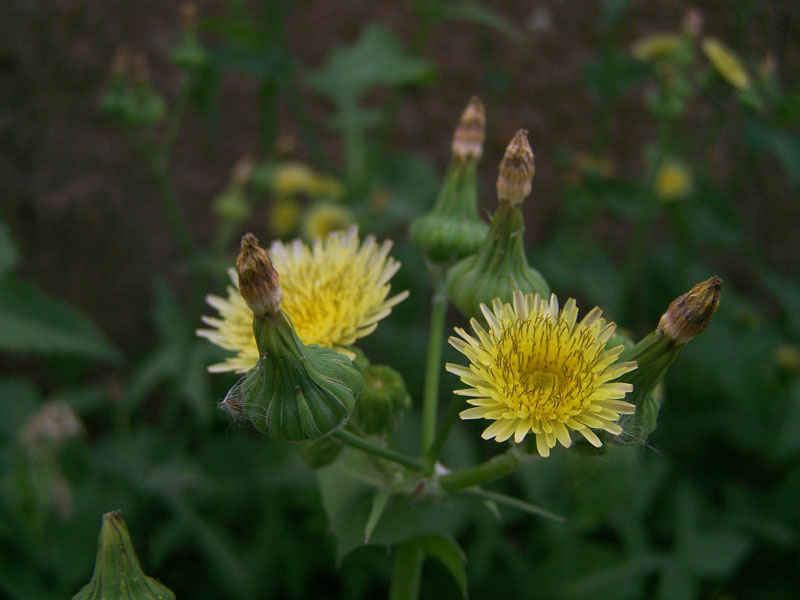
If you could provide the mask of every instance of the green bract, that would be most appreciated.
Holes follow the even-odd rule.
[[[145,575],[134,551],[127,526],[117,510],[103,515],[102,527],[99,537],[94,574],[91,581],[74,596],[71,600],[175,600],[175,594],[155,579]]]
[[[259,361],[228,393],[220,406],[235,416],[250,423],[257,429],[273,438],[295,441],[315,439],[330,433],[339,428],[346,422],[364,385],[364,378],[352,365],[348,358],[331,349],[315,345],[306,346],[298,337],[290,320],[283,311],[254,318],[253,328],[260,355]]]
[[[411,407],[411,399],[407,391],[405,383],[401,375],[389,366],[381,365],[376,365],[365,368],[364,373],[366,387],[359,397],[356,405],[355,414],[357,422],[364,432],[369,435],[389,433],[394,429],[403,413]]]

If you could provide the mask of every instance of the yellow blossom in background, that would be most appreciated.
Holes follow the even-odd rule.
[[[585,174],[603,178],[610,178],[615,176],[617,172],[616,165],[612,158],[592,155],[586,152],[577,151],[572,154],[572,160],[575,167],[580,171]]]
[[[750,77],[737,54],[713,37],[705,37],[702,43],[702,47],[703,51],[717,72],[731,85],[741,90],[747,89],[750,85]]]
[[[354,224],[355,218],[351,211],[345,206],[322,202],[312,205],[307,211],[303,218],[302,225],[302,230],[303,236],[308,239],[326,238],[331,232],[345,230]]]
[[[678,50],[683,42],[683,36],[677,33],[656,33],[635,42],[631,49],[632,55],[636,58],[643,61],[655,61],[670,57]]]
[[[571,445],[570,431],[577,431],[593,445],[599,447],[602,443],[592,429],[601,429],[616,436],[623,432],[617,422],[621,414],[633,414],[635,406],[622,400],[632,389],[632,384],[611,381],[636,368],[636,362],[615,363],[624,346],[607,349],[606,344],[615,330],[615,324],[604,321],[600,308],[594,308],[577,324],[578,310],[574,299],[569,299],[561,312],[556,295],[551,295],[549,301],[516,291],[513,298],[513,305],[495,300],[491,310],[484,304],[481,309],[488,326],[488,331],[475,318],[470,321],[474,336],[459,327],[448,342],[469,359],[469,367],[448,363],[446,369],[458,376],[467,387],[454,393],[469,397],[467,403],[474,406],[459,413],[462,419],[486,419],[492,421],[481,437],[502,442],[513,436],[516,443],[522,442],[529,432],[535,434],[538,453],[546,458],[557,441],[567,448]]]
[[[306,164],[298,162],[285,162],[276,167],[274,186],[276,194],[280,197],[292,196],[300,194],[305,194],[316,197],[322,196],[338,198],[343,195],[344,189],[341,183],[332,176],[318,173]]]
[[[390,280],[401,264],[388,255],[393,242],[386,240],[379,246],[372,235],[360,242],[356,226],[346,232],[334,232],[324,239],[316,239],[311,247],[299,240],[286,244],[274,242],[268,252],[271,261],[279,276],[283,298],[281,308],[289,315],[300,338],[306,345],[316,344],[334,349],[352,357],[352,353],[344,347],[373,332],[381,319],[390,314],[392,308],[408,296],[407,290],[389,298]],[[236,272],[230,269],[233,286],[227,289],[227,298],[209,294],[206,301],[220,313],[218,317],[203,316],[202,320],[211,329],[199,329],[197,334],[236,354],[219,363],[209,366],[209,372],[237,371],[246,372],[259,360],[252,328],[253,314],[238,292]]]
[[[285,237],[295,231],[300,220],[301,212],[301,208],[298,202],[294,198],[288,197],[279,199],[270,207],[269,216],[269,225],[273,233],[278,237]]]
[[[658,197],[665,201],[672,201],[681,199],[687,197],[691,192],[693,188],[693,181],[691,173],[686,164],[681,161],[673,159],[663,160],[655,176],[654,183],[654,189]]]

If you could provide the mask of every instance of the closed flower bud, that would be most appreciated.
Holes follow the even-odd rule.
[[[722,280],[715,276],[696,285],[685,294],[675,299],[661,318],[656,331],[677,345],[684,344],[703,332],[708,326],[719,304]]]
[[[477,98],[473,97],[463,114],[456,129],[452,144],[453,156],[434,206],[431,211],[412,222],[410,230],[410,238],[433,262],[444,263],[464,257],[475,251],[486,235],[487,225],[478,217],[477,208],[478,199],[477,188],[477,162],[481,157],[485,131],[485,116],[483,106]]]
[[[175,594],[155,579],[145,575],[134,551],[127,526],[117,510],[103,515],[102,527],[100,533],[94,573],[91,581],[74,596],[71,600],[175,600]]]
[[[236,262],[236,271],[238,275],[240,293],[256,317],[277,313],[280,309],[282,296],[277,273],[273,267],[266,251],[258,245],[258,240],[252,233],[248,233],[241,239],[241,250]]]
[[[447,277],[447,292],[452,302],[464,315],[471,317],[480,315],[480,304],[491,305],[494,299],[498,298],[503,302],[511,302],[514,292],[518,290],[525,294],[538,294],[542,297],[549,297],[549,286],[540,273],[528,265],[523,245],[524,225],[520,202],[530,192],[530,179],[533,173],[533,155],[522,129],[510,144],[500,167],[498,182],[498,191],[504,194],[493,216],[489,232],[480,248],[472,255],[455,264],[449,271]]]
[[[220,406],[238,421],[251,423],[256,429],[274,438],[295,441],[310,440],[324,436],[343,426],[352,412],[356,399],[364,387],[364,379],[347,357],[331,349],[315,345],[306,346],[298,337],[290,320],[283,311],[254,318],[253,327],[260,357],[256,364],[228,393]]]
[[[358,424],[367,435],[385,434],[391,432],[398,423],[403,413],[411,407],[411,400],[402,377],[398,372],[388,366],[380,365],[368,366],[364,371],[366,385],[364,390],[359,397],[356,404],[355,417]]]
[[[499,176],[497,182],[497,194],[500,201],[514,205],[518,205],[530,194],[532,181],[535,171],[534,156],[528,141],[526,130],[519,130],[507,147],[499,168]]]

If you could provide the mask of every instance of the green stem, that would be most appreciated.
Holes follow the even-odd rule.
[[[453,491],[478,485],[502,477],[515,471],[536,458],[524,454],[515,446],[506,452],[491,459],[477,466],[454,471],[439,478],[439,485],[446,491]]]
[[[422,422],[422,454],[426,455],[433,446],[436,427],[441,361],[444,331],[444,326],[447,304],[446,284],[443,274],[436,273],[434,277],[434,292],[432,300],[432,309],[423,399]]]
[[[424,455],[425,460],[431,465],[437,461],[444,445],[454,425],[458,418],[458,414],[464,405],[464,400],[459,397],[454,397],[448,406],[443,421],[437,430],[435,439]]]
[[[413,538],[396,546],[389,600],[416,600],[419,595],[420,584],[424,554],[421,544]]]
[[[375,445],[354,434],[343,429],[341,429],[332,434],[332,436],[344,443],[367,453],[405,466],[411,469],[421,471],[426,467],[422,460],[385,448]]]

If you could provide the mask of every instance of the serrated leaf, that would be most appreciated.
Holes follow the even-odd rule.
[[[465,567],[467,559],[465,554],[455,540],[448,536],[439,534],[433,534],[420,537],[419,539],[426,555],[433,557],[443,564],[447,569],[459,587],[463,598],[468,597],[467,580],[467,573]]]
[[[19,281],[9,275],[0,283],[0,350],[13,352],[58,353],[82,356],[115,362],[122,357],[88,316],[68,303],[50,296],[30,284]]]
[[[365,527],[364,540],[364,545],[369,544],[370,538],[386,506],[387,501],[391,494],[391,488],[387,487],[378,491],[374,496],[370,513]]]

